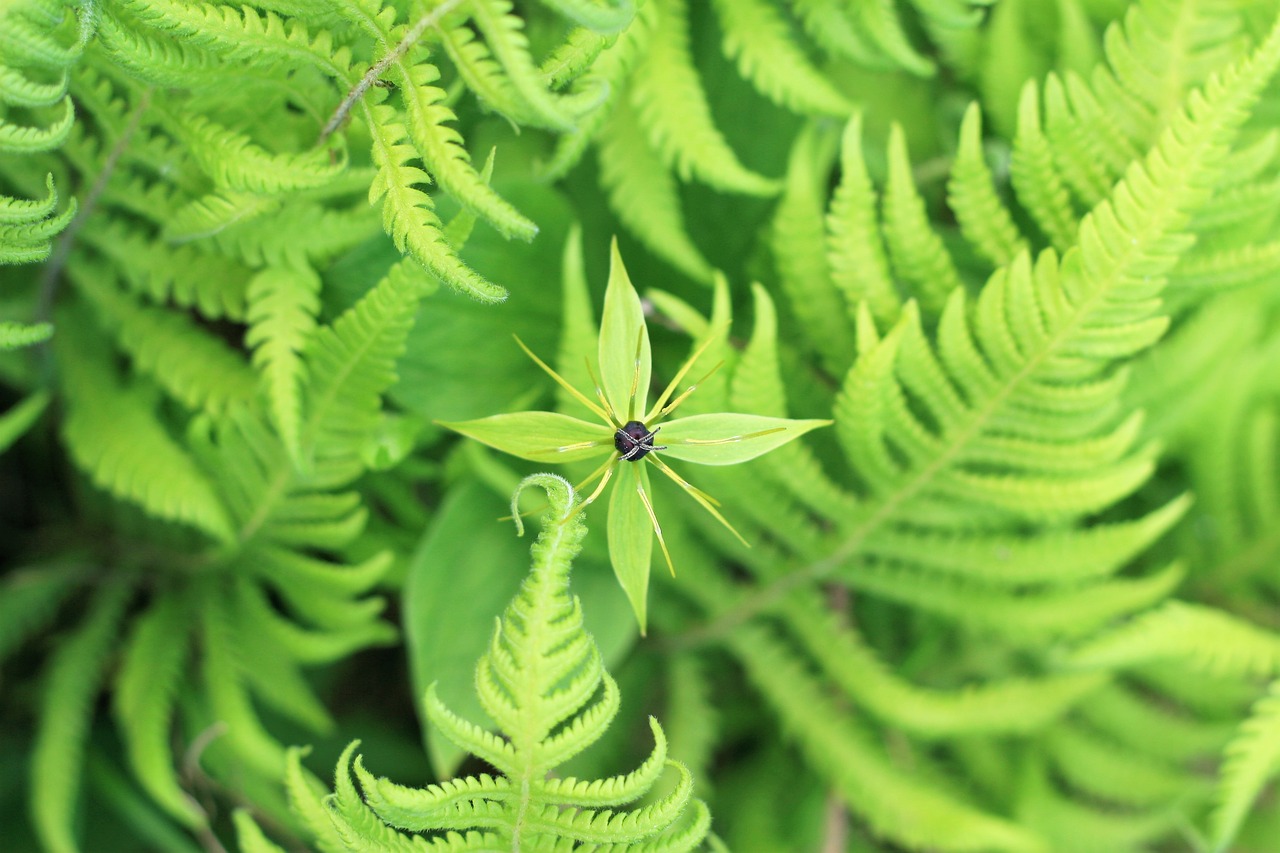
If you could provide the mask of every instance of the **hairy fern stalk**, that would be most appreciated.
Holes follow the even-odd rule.
[[[644,850],[1213,851],[1274,852],[1280,833],[1280,371],[1280,9],[1274,0],[521,0],[0,0],[0,491],[6,524],[0,550],[0,827],[13,850]],[[500,516],[524,476],[553,468],[581,484],[581,439],[559,441],[554,426],[595,412],[597,318],[615,237],[651,336],[619,343],[601,397],[645,399],[642,377],[679,375],[680,418],[831,424],[740,465],[710,465],[591,503],[543,475],[552,508],[522,587],[526,553]],[[537,461],[513,461],[439,427],[524,412]],[[614,503],[663,543],[660,568],[602,535]],[[609,449],[609,435],[654,424],[608,423],[588,442],[624,486],[645,480]],[[645,438],[658,460],[681,436]],[[546,509],[527,489],[516,519]],[[528,363],[514,334],[564,382]]]

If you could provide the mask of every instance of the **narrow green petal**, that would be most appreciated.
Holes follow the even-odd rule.
[[[599,343],[599,361],[602,385],[607,399],[621,422],[637,419],[644,412],[651,375],[651,355],[649,338],[640,300],[625,269],[615,241],[612,247],[610,274],[605,296]]]
[[[665,457],[709,465],[728,465],[747,461],[777,448],[813,429],[831,424],[830,420],[799,420],[747,414],[717,413],[680,418],[661,424],[661,431],[654,443],[660,446],[665,445],[667,449],[659,452]]]
[[[615,573],[631,604],[643,634],[646,626],[647,594],[654,533],[651,521],[638,490],[642,480],[643,466],[627,463],[619,466],[609,506],[608,529],[608,549]]]
[[[563,463],[595,457],[614,450],[612,428],[599,424],[594,424],[565,415],[547,412],[518,412],[498,415],[480,419],[453,423],[439,422],[443,426],[502,451],[531,461]]]

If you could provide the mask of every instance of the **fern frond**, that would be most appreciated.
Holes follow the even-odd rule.
[[[30,796],[32,822],[42,845],[53,853],[72,853],[80,849],[73,828],[81,765],[92,712],[92,705],[119,622],[134,590],[122,583],[113,583],[100,589],[82,625],[60,644],[49,667],[41,703],[42,707],[32,749]]]
[[[231,538],[231,525],[218,496],[193,461],[156,419],[152,397],[145,386],[123,388],[109,372],[105,360],[92,357],[76,339],[87,335],[75,333],[60,336],[57,350],[70,405],[62,431],[72,457],[98,487],[136,504],[155,517],[189,525],[220,541]],[[68,329],[78,328],[69,316],[59,324]]]
[[[1168,660],[1179,660],[1208,673],[1248,677],[1267,676],[1280,672],[1280,636],[1217,609],[1179,601],[1169,601],[1154,610],[1079,645],[1066,655],[1064,662],[1075,668],[1125,668]]]
[[[752,682],[781,717],[784,728],[794,736],[800,749],[831,781],[849,809],[863,815],[873,830],[912,847],[962,851],[994,850],[1007,851],[1048,851],[1048,846],[1027,829],[965,803],[949,793],[903,774],[875,747],[871,738],[833,702],[785,646],[759,627],[744,627],[728,638],[736,657],[742,662]]]
[[[961,127],[959,145],[947,188],[948,203],[959,221],[962,232],[971,244],[996,266],[1006,265],[1029,247],[1004,203],[995,192],[993,176],[983,154],[981,112],[977,104],[971,104],[966,111]]]
[[[558,136],[553,156],[541,169],[543,175],[550,179],[563,178],[579,161],[592,139],[598,134],[608,118],[630,98],[625,94],[633,67],[647,50],[654,24],[654,16],[647,6],[643,6],[626,29],[609,45],[602,47],[589,72],[580,78],[583,85],[602,90],[604,94],[597,108],[580,119],[577,132]]]
[[[761,93],[779,105],[797,112],[822,115],[845,116],[852,112],[852,105],[812,63],[798,47],[785,19],[764,0],[715,0],[714,7],[724,33],[724,51],[729,58],[736,60],[741,74]]]
[[[304,153],[272,154],[256,144],[245,135],[218,124],[197,113],[172,108],[163,112],[166,125],[183,144],[188,153],[217,186],[233,191],[271,194],[319,186],[329,181],[346,167],[345,152],[339,149],[315,149]]]
[[[245,678],[245,644],[252,638],[237,635],[235,610],[229,592],[210,582],[200,588],[199,634],[203,656],[202,671],[205,699],[214,718],[225,725],[225,735],[217,746],[230,751],[234,762],[268,778],[282,778],[285,766],[285,749],[265,730],[253,705]]]
[[[1145,610],[1166,598],[1183,579],[1184,571],[1176,563],[1145,577],[1134,579],[1115,579],[1087,586],[1013,592],[953,578],[935,576],[898,566],[871,565],[842,572],[840,577],[855,588],[944,616],[983,631],[1000,635],[1014,641],[1058,637],[1078,636],[1094,630],[1119,617]]]
[[[252,276],[248,268],[235,260],[188,245],[166,247],[136,227],[119,220],[107,221],[99,219],[88,222],[77,236],[111,262],[129,289],[146,294],[151,301],[162,304],[170,301],[184,308],[193,308],[207,318],[241,320],[245,315],[245,291]]]
[[[775,215],[771,241],[781,284],[795,313],[812,333],[806,336],[822,357],[827,370],[836,376],[844,373],[854,353],[854,338],[850,307],[844,303],[844,295],[836,289],[826,263],[824,225],[821,193],[826,181],[825,165],[831,162],[833,140],[810,127],[801,133],[791,151],[783,194]]]
[[[284,782],[292,814],[301,821],[320,853],[347,853],[347,849],[340,838],[323,802],[328,793],[327,788],[302,766],[301,759],[310,750],[294,746],[287,749]]]
[[[864,0],[851,9],[860,29],[881,52],[905,70],[920,76],[928,76],[934,73],[934,63],[921,54],[910,42],[903,28],[903,24],[892,0]]]
[[[690,55],[686,0],[653,0],[641,13],[656,15],[656,23],[645,54],[632,77],[630,93],[650,142],[668,165],[685,181],[694,178],[720,190],[767,197],[777,192],[778,183],[745,168],[713,124],[708,104]]]
[[[576,123],[565,97],[554,95],[543,86],[536,63],[533,59],[522,19],[513,13],[513,4],[508,0],[473,0],[468,7],[472,22],[484,37],[489,52],[505,73],[505,83],[518,97],[519,110],[517,114],[507,116],[520,123],[562,131],[572,131]]]
[[[910,287],[909,291],[919,302],[923,311],[929,316],[937,316],[949,294],[961,284],[954,262],[937,233],[932,227],[913,177],[904,133],[898,124],[891,126],[888,148],[888,178],[884,198],[884,231],[893,266]]]
[[[865,39],[863,29],[854,19],[856,14],[844,0],[790,0],[790,4],[794,9],[807,33],[823,50],[832,55],[845,57],[865,66],[874,66],[888,64],[882,54]]]
[[[420,281],[403,275],[387,275],[358,302],[329,325],[321,327],[312,334],[304,356],[309,379],[306,389],[306,409],[301,431],[305,454],[320,452],[326,458],[356,458],[373,433],[381,415],[380,395],[395,381],[395,362],[401,353],[419,303],[427,291]]]
[[[248,318],[250,325],[245,337],[246,344],[253,349],[253,365],[259,370],[274,424],[292,458],[300,461],[300,436],[302,413],[302,388],[306,378],[302,354],[315,327],[315,319],[319,309],[320,278],[307,266],[296,266],[285,268],[271,268],[259,273],[248,286]]]
[[[321,29],[314,37],[298,19],[285,20],[271,12],[261,13],[247,6],[236,8],[220,4],[176,2],[172,0],[121,0],[119,5],[139,21],[160,32],[184,38],[191,44],[215,54],[227,62],[267,67],[281,63],[290,66],[316,67],[332,77],[347,82],[350,77],[351,55],[344,47],[335,49],[330,32]]]
[[[0,664],[30,636],[48,622],[63,602],[74,591],[75,575],[68,571],[50,567],[14,570],[8,573],[0,584]]]
[[[1050,733],[1044,742],[1045,750],[1057,773],[1077,790],[1101,799],[1128,807],[1149,808],[1181,802],[1191,803],[1206,799],[1209,791],[1205,780],[1172,763],[1124,749],[1117,743],[1076,725],[1062,724]]]
[[[366,621],[343,629],[309,630],[276,612],[272,607],[264,590],[256,584],[241,581],[236,588],[237,611],[243,622],[244,635],[266,637],[293,661],[304,664],[328,663],[351,654],[355,651],[375,645],[385,645],[395,639],[395,631],[387,624],[375,621]]]
[[[954,691],[932,690],[916,686],[892,673],[887,666],[876,657],[855,628],[841,628],[835,616],[816,601],[791,598],[784,607],[787,627],[828,675],[846,694],[879,718],[913,734],[930,739],[959,735],[1033,732],[1040,731],[1106,682],[1103,674],[1072,674],[1034,679],[1013,678],[968,686]]]
[[[99,318],[113,332],[139,372],[151,378],[172,397],[192,409],[219,412],[249,399],[254,385],[253,376],[241,355],[183,315],[138,303],[90,270],[90,264],[77,264],[72,269],[72,276],[78,288],[88,296],[99,311]]]
[[[404,126],[398,123],[395,111],[384,105],[363,108],[373,139],[373,158],[379,172],[370,190],[370,204],[383,199],[382,207],[384,228],[402,252],[406,252],[446,284],[482,302],[502,302],[506,297],[506,290],[486,281],[464,264],[442,236],[442,224],[428,195],[415,185],[429,181],[429,176],[422,170],[407,163],[418,155],[407,142],[408,134]]]
[[[833,282],[845,296],[849,305],[858,305],[865,300],[876,320],[892,322],[897,316],[902,304],[890,268],[881,234],[878,211],[879,199],[868,174],[862,151],[862,118],[859,112],[848,121],[843,132],[840,153],[840,181],[834,193],[826,219],[826,248]]]
[[[168,39],[148,28],[137,26],[135,21],[119,9],[105,7],[100,11],[97,32],[97,43],[114,61],[130,71],[132,75],[153,85],[167,87],[206,87],[217,84],[222,69],[214,56],[181,40]]]
[[[240,850],[244,853],[285,853],[284,849],[269,840],[246,809],[237,809],[232,815]]]
[[[754,323],[751,337],[732,375],[729,398],[732,410],[785,418],[788,413],[786,393],[781,374],[776,310],[766,290],[756,284],[753,288],[754,306]],[[791,442],[763,457],[756,465],[768,467],[773,482],[803,504],[810,511],[834,523],[851,515],[855,511],[856,500],[825,471],[823,463],[811,449],[799,442]]]
[[[1216,797],[1217,802],[1211,821],[1211,842],[1216,853],[1225,853],[1233,844],[1250,808],[1266,783],[1280,768],[1280,681],[1273,682],[1269,692],[1255,704],[1248,719],[1242,723],[1236,736],[1227,746]]]
[[[51,119],[47,125],[39,126],[18,125],[7,122],[0,122],[0,151],[10,154],[31,154],[52,150],[62,144],[66,139],[74,123],[75,117],[74,107],[70,99],[63,99],[61,115]]]
[[[352,769],[351,757],[358,742],[350,744],[338,762],[335,796],[326,801],[337,834],[348,847],[376,846],[384,850],[526,849],[568,852],[577,849],[636,851],[690,850],[704,838],[709,824],[704,806],[696,804],[681,823],[692,796],[692,779],[687,769],[666,759],[666,740],[658,723],[650,718],[656,744],[648,759],[632,773],[595,781],[549,776],[548,772],[595,741],[618,711],[618,688],[601,664],[599,649],[584,631],[580,603],[569,595],[570,564],[587,532],[568,482],[546,474],[530,476],[520,487],[535,483],[546,488],[551,503],[542,533],[533,548],[534,568],[500,620],[489,649],[476,666],[476,686],[483,706],[505,732],[505,738],[460,718],[442,703],[433,682],[425,699],[427,717],[448,739],[496,767],[503,777],[482,776],[450,781],[415,790],[372,776],[358,757]],[[645,806],[629,810],[615,809],[647,794],[655,784],[664,766],[675,766],[680,778],[670,790]],[[434,834],[409,838],[391,827]],[[363,791],[363,799],[352,780],[353,772]]]
[[[1054,166],[1052,149],[1041,128],[1039,91],[1034,82],[1029,81],[1023,88],[1017,110],[1018,129],[1015,135],[1010,169],[1012,182],[1020,201],[1055,248],[1064,251],[1075,243],[1076,217],[1070,196],[1061,176]]]
[[[442,188],[492,225],[505,236],[529,240],[537,233],[537,226],[498,195],[472,166],[460,134],[449,124],[457,119],[452,110],[443,104],[446,93],[435,85],[440,72],[428,62],[411,63],[403,56],[390,65],[396,75],[408,121],[408,126],[413,143],[421,153],[425,166]],[[398,32],[391,27],[387,15],[373,14],[360,3],[353,0],[344,4],[344,13],[359,21],[380,43],[384,51],[390,53],[395,49]]]
[[[654,150],[648,144],[636,116],[629,103],[624,99],[616,104],[599,134],[599,154],[602,182],[609,191],[611,205],[621,221],[653,251],[696,280],[707,281],[711,279],[711,266],[691,240],[686,229],[677,185]]]
[[[159,596],[136,621],[126,646],[113,697],[114,711],[124,742],[127,756],[137,778],[153,799],[178,821],[192,829],[206,825],[205,813],[181,786],[177,776],[170,732],[171,720],[189,649],[187,640],[192,609],[189,601],[180,593]]]
[[[8,322],[0,322],[0,351],[9,351],[29,347],[47,341],[52,337],[54,330],[52,324],[46,323],[24,324]],[[7,446],[8,442],[0,442],[0,446]]]

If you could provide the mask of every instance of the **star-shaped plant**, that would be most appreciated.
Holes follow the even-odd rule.
[[[594,383],[594,400],[573,386],[517,339],[526,354],[581,404],[597,416],[599,424],[562,414],[540,411],[510,413],[442,425],[502,451],[531,461],[564,463],[604,456],[609,457],[575,489],[583,491],[596,484],[577,512],[594,502],[612,481],[607,532],[609,552],[616,575],[629,598],[643,630],[645,623],[645,605],[653,540],[656,536],[670,570],[675,570],[654,508],[648,468],[652,466],[679,486],[739,539],[743,539],[719,511],[719,502],[678,475],[663,458],[709,465],[727,465],[747,461],[770,451],[829,421],[789,419],[737,413],[704,414],[666,420],[693,393],[698,383],[675,393],[715,335],[698,347],[650,406],[651,348],[641,303],[614,245],[599,337],[597,375],[588,361],[587,370]]]

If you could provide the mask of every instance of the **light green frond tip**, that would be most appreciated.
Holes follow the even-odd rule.
[[[499,735],[462,719],[444,707],[432,686],[426,699],[429,718],[447,737],[497,768],[500,776],[472,776],[413,789],[367,772],[353,742],[338,760],[334,794],[322,801],[337,837],[348,850],[536,850],[607,849],[611,851],[692,851],[704,843],[711,823],[705,805],[692,798],[692,776],[684,766],[667,758],[667,739],[657,721],[649,718],[655,746],[635,771],[595,781],[556,773],[557,766],[596,742],[611,724],[621,702],[616,684],[603,668],[599,650],[584,629],[580,604],[569,592],[569,573],[586,531],[570,482],[551,474],[533,474],[520,483],[512,503],[530,485],[545,489],[549,504],[533,554],[532,570],[500,621],[489,648],[476,665],[476,687],[483,709],[499,728]],[[303,786],[295,755],[291,757],[291,787],[297,808],[314,828],[315,797]],[[648,797],[663,776],[673,776],[658,797]],[[626,808],[644,798],[645,805]]]

